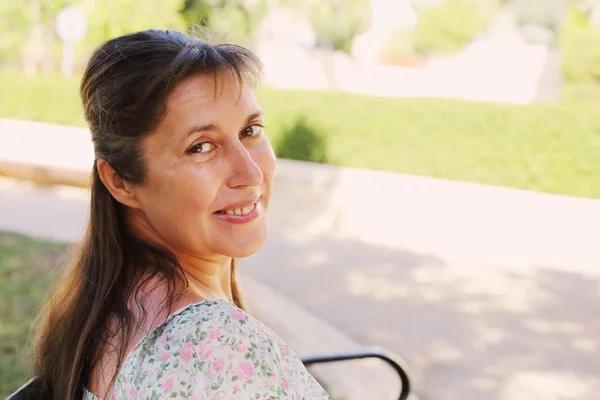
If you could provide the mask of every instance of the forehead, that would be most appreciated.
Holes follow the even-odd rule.
[[[186,114],[191,113],[196,117],[209,114],[217,108],[230,107],[246,107],[255,102],[251,88],[237,79],[233,73],[224,71],[216,75],[208,74],[198,74],[185,79],[178,84],[167,98],[166,107],[166,118],[172,117],[181,118]]]

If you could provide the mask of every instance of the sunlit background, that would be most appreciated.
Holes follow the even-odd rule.
[[[272,213],[271,239],[265,250],[245,261],[245,273],[347,338],[355,346],[378,345],[405,358],[416,394],[424,400],[591,400],[600,398],[600,270],[600,143],[600,0],[0,0],[0,396],[9,394],[29,378],[27,341],[33,318],[51,281],[68,259],[64,249],[79,238],[87,217],[86,179],[94,159],[78,95],[80,76],[93,49],[106,39],[148,27],[189,31],[213,41],[236,43],[252,49],[264,62],[265,78],[255,93],[266,113],[266,130],[281,161]],[[309,344],[319,325],[287,327],[282,317],[272,323],[276,332],[296,331],[285,339],[302,352],[324,351]],[[336,398],[359,399],[355,387],[325,374],[319,377]],[[263,306],[263,320],[279,311],[294,316],[293,310]],[[368,387],[371,383],[351,378],[367,390],[366,400],[384,398]]]

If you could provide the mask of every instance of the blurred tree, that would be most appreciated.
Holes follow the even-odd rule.
[[[574,0],[511,0],[508,4],[508,6],[516,18],[519,25],[524,26],[531,25],[547,29],[556,34],[560,30],[566,15],[570,7],[574,2]]]
[[[385,64],[401,64],[406,60],[411,60],[414,53],[414,29],[410,28],[406,28],[402,27],[395,30],[390,36],[386,43],[384,43],[380,52],[381,61]]]
[[[188,22],[202,26],[209,26],[211,20],[213,7],[215,2],[208,0],[185,0],[182,11],[183,16]]]
[[[225,35],[223,39],[229,42],[240,44],[249,45],[259,25],[262,21],[269,7],[269,0],[263,0],[248,1],[240,0],[185,0],[182,14],[187,21],[193,25],[210,27],[215,33]]]
[[[563,70],[565,78],[570,81],[600,81],[600,32],[591,22],[588,17],[581,12],[577,7],[571,7],[558,38],[558,43],[563,55]]]
[[[183,0],[79,0],[75,1],[63,0],[26,0],[22,1],[0,1],[0,16],[2,35],[0,42],[0,60],[5,64],[16,64],[18,60],[27,73],[36,73],[42,65],[52,66],[58,53],[56,36],[54,30],[55,17],[61,9],[68,5],[78,6],[89,18],[89,32],[85,39],[76,48],[85,55],[104,40],[133,31],[150,28],[185,29],[185,21],[180,13],[183,7]]]
[[[0,61],[4,64],[12,64],[20,62],[27,73],[31,74],[36,72],[40,67],[45,56],[51,57],[53,52],[54,30],[54,18],[62,8],[69,4],[69,0],[54,0],[50,1],[38,0],[27,0],[25,1],[8,1],[0,2],[0,41]]]
[[[446,0],[442,2],[424,9],[421,13],[415,30],[414,43],[415,51],[426,54],[430,53],[455,51],[471,41],[481,31],[482,27],[478,6],[473,1],[467,0]]]
[[[318,0],[311,3],[309,10],[309,18],[311,25],[315,32],[318,42],[329,45],[335,49],[347,52],[350,52],[354,38],[358,35],[364,32],[369,28],[371,17],[371,9],[369,0]]]
[[[105,40],[131,32],[152,28],[185,30],[186,24],[181,12],[184,4],[182,0],[80,0],[82,9],[89,17],[89,32],[86,38],[86,43],[93,46]]]
[[[291,9],[299,15],[307,17],[314,32],[318,43],[340,51],[350,52],[354,38],[358,35],[364,32],[369,28],[372,15],[371,4],[370,0],[278,0],[279,5]]]

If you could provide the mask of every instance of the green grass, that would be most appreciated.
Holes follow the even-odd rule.
[[[583,85],[565,87],[565,101],[556,105],[519,106],[436,99],[391,99],[327,92],[284,91],[262,88],[257,94],[267,116],[267,130],[279,156],[342,165],[466,181],[571,195],[600,198],[600,86]],[[43,77],[25,78],[4,72],[0,77],[0,117],[21,118],[84,126],[77,93],[78,78]]]
[[[65,249],[65,245],[42,241],[26,237],[18,234],[0,231],[0,398],[4,398],[31,377],[28,359],[28,342],[33,321],[46,294],[53,275],[52,271],[58,265],[57,261]]]

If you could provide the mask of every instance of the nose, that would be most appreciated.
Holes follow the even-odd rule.
[[[263,181],[263,173],[259,165],[255,162],[250,153],[243,145],[244,144],[238,142],[231,150],[228,156],[230,157],[231,173],[227,183],[230,188],[253,187],[259,186]]]

